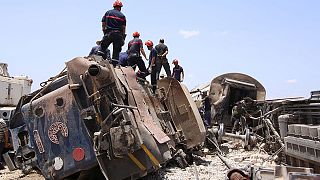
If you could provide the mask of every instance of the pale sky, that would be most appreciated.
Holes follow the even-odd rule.
[[[216,76],[231,72],[239,72],[247,74],[255,78],[263,84],[266,89],[268,98],[277,98],[297,96],[309,97],[310,91],[319,89],[320,65],[320,34],[320,0],[266,0],[262,1],[254,0],[205,0],[201,1],[171,0],[154,1],[150,0],[139,0],[133,1],[123,0],[124,7],[122,11],[127,17],[127,43],[132,37],[132,32],[139,31],[143,41],[150,39],[156,44],[163,37],[169,48],[168,61],[178,58],[185,71],[185,83],[189,89],[212,80]],[[10,75],[27,75],[34,80],[33,90],[38,89],[40,83],[57,74],[63,69],[65,62],[79,56],[86,56],[95,42],[102,37],[101,24],[101,18],[106,11],[112,8],[112,0],[57,0],[53,1],[29,0],[0,0],[0,61],[8,63]],[[122,49],[126,50],[127,44]]]

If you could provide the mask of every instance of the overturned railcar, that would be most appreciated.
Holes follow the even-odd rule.
[[[212,115],[213,121],[218,123],[222,121],[229,130],[231,126],[231,119],[232,107],[239,101],[244,99],[242,98],[248,97],[254,100],[265,100],[266,95],[266,91],[263,85],[258,81],[252,77],[245,74],[239,73],[227,73],[214,78],[211,82],[210,88],[209,95],[211,99],[212,109]]]
[[[187,90],[177,81],[171,78],[161,79],[160,89],[155,95],[151,93],[150,85],[145,80],[137,80],[135,73],[131,67],[114,67],[99,56],[95,56],[87,58],[76,58],[66,63],[66,69],[40,90],[33,93],[28,97],[21,99],[11,128],[18,130],[19,143],[16,155],[16,164],[27,173],[30,168],[38,168],[47,179],[61,179],[72,176],[83,177],[87,176],[100,178],[117,179],[123,179],[127,178],[136,179],[144,176],[151,172],[156,170],[164,163],[183,152],[201,145],[205,138],[205,129],[199,114]],[[179,97],[173,97],[175,93],[179,93]],[[182,155],[180,159],[186,156]]]

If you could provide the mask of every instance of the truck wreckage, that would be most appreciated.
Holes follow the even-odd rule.
[[[206,135],[206,131],[198,111],[186,87],[170,77],[159,80],[159,88],[156,95],[151,93],[150,85],[142,79],[138,80],[132,67],[114,67],[99,56],[85,58],[76,58],[66,63],[66,68],[54,78],[44,84],[43,88],[21,99],[18,105],[17,110],[10,124],[10,129],[17,132],[19,139],[16,148],[15,164],[26,173],[33,168],[38,168],[46,179],[62,179],[76,174],[80,177],[84,177],[89,174],[93,176],[103,175],[105,179],[123,179],[127,178],[136,179],[142,177],[159,168],[165,163],[174,158],[180,165],[185,166],[188,160],[189,151],[203,144]]]

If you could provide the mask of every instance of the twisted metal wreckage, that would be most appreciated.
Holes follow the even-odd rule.
[[[291,179],[302,178],[309,179],[320,178],[320,175],[315,173],[320,173],[320,101],[320,91],[313,91],[310,98],[289,98],[269,100],[265,100],[266,93],[264,87],[255,79],[247,75],[239,73],[229,73],[219,76],[212,80],[209,93],[212,100],[212,104],[213,120],[219,123],[223,123],[209,130],[208,133],[213,137],[217,137],[217,142],[221,142],[224,139],[239,139],[243,141],[245,148],[250,149],[259,142],[260,148],[267,152],[271,155],[258,167],[250,166],[246,169],[240,175],[244,177],[248,176],[252,179],[272,179],[276,178]],[[231,119],[233,106],[248,97],[251,101],[246,102],[244,107],[246,112],[241,118],[242,127],[238,135],[230,133],[233,126]],[[278,163],[286,166],[277,166],[272,169],[264,167],[265,161],[274,160]],[[226,162],[220,154],[218,154],[222,161],[225,162],[227,167],[232,168]],[[220,153],[219,147],[216,142],[212,141]],[[230,171],[232,175],[232,172],[239,175],[240,171]]]
[[[105,178],[112,179],[137,178],[142,177],[158,168],[171,159],[175,159],[182,165],[186,165],[189,151],[203,143],[206,135],[206,131],[198,111],[186,87],[182,85],[173,78],[165,78],[158,81],[159,90],[157,95],[153,95],[148,83],[143,80],[137,81],[135,73],[131,67],[114,67],[99,56],[84,58],[76,58],[66,63],[66,68],[49,82],[41,89],[21,99],[10,127],[14,134],[19,137],[19,141],[14,142],[16,151],[15,164],[26,173],[34,167],[39,168],[46,179],[62,179],[77,173],[84,176],[91,172],[96,176],[100,168]]]
[[[15,152],[15,165],[26,173],[34,168],[38,168],[46,179],[62,179],[76,175],[80,179],[92,178],[121,179],[129,178],[136,179],[155,171],[168,162],[175,160],[182,168],[191,162],[194,151],[203,150],[203,145],[216,147],[217,154],[230,170],[227,176],[231,179],[235,178],[266,179],[294,177],[317,177],[313,172],[319,173],[320,139],[319,123],[320,98],[315,91],[311,99],[294,98],[290,99],[265,100],[266,92],[263,86],[256,80],[248,75],[237,73],[230,73],[219,76],[213,79],[210,85],[209,94],[212,106],[212,115],[215,125],[211,128],[206,130],[197,107],[186,87],[174,79],[168,77],[158,81],[158,89],[156,94],[152,94],[151,87],[147,81],[137,78],[131,67],[114,67],[99,56],[93,56],[84,58],[76,58],[66,63],[66,68],[55,77],[42,84],[43,88],[21,98],[14,115],[10,122],[10,129],[12,133],[13,141]],[[249,166],[241,170],[230,166],[224,158],[224,154],[220,148],[220,144],[231,139],[243,140],[244,147],[249,150],[258,144],[260,149],[267,151],[271,155],[263,161],[275,160],[279,164],[287,166],[277,166],[272,169],[264,167],[264,163],[259,166]],[[231,133],[232,123],[232,107],[238,102],[247,97],[253,100],[245,105],[248,116],[243,116],[242,126],[237,134]],[[297,166],[303,168],[294,168],[286,165]]]

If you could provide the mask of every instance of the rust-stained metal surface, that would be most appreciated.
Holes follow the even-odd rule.
[[[234,88],[242,89],[246,89],[250,91],[257,91],[255,92],[257,93],[253,92],[252,96],[256,96],[251,98],[258,100],[265,100],[266,95],[266,91],[262,84],[258,81],[252,77],[248,75],[240,73],[228,73],[219,76],[215,78],[211,81],[210,89],[210,93],[209,94],[212,98],[212,103],[213,103],[219,100],[222,95],[225,88],[236,87]]]
[[[87,58],[79,57],[67,62],[65,70],[55,77],[42,89],[32,94],[30,98],[23,99],[20,103],[22,108],[18,110],[17,114],[22,113],[23,122],[16,122],[18,131],[24,125],[27,132],[23,136],[31,141],[19,146],[27,149],[35,154],[31,164],[29,159],[19,163],[39,168],[44,176],[49,179],[62,179],[78,173],[80,177],[85,174],[100,175],[105,178],[112,179],[123,179],[127,178],[136,179],[160,168],[162,164],[166,163],[174,156],[183,158],[183,151],[188,151],[195,147],[203,144],[205,137],[205,130],[199,114],[186,88],[177,81],[170,82],[174,88],[170,87],[165,99],[160,95],[152,95],[148,82],[137,81],[135,73],[131,67],[114,67],[100,57],[94,56]],[[162,89],[166,89],[167,80],[164,80]]]
[[[162,79],[158,81],[158,85],[160,90],[161,95],[161,99],[165,104],[167,109],[170,113],[172,117],[175,126],[177,130],[181,134],[179,137],[179,141],[185,144],[189,148],[199,145],[200,142],[204,142],[205,138],[206,132],[205,128],[198,110],[189,93],[186,87],[173,78],[168,77]]]

